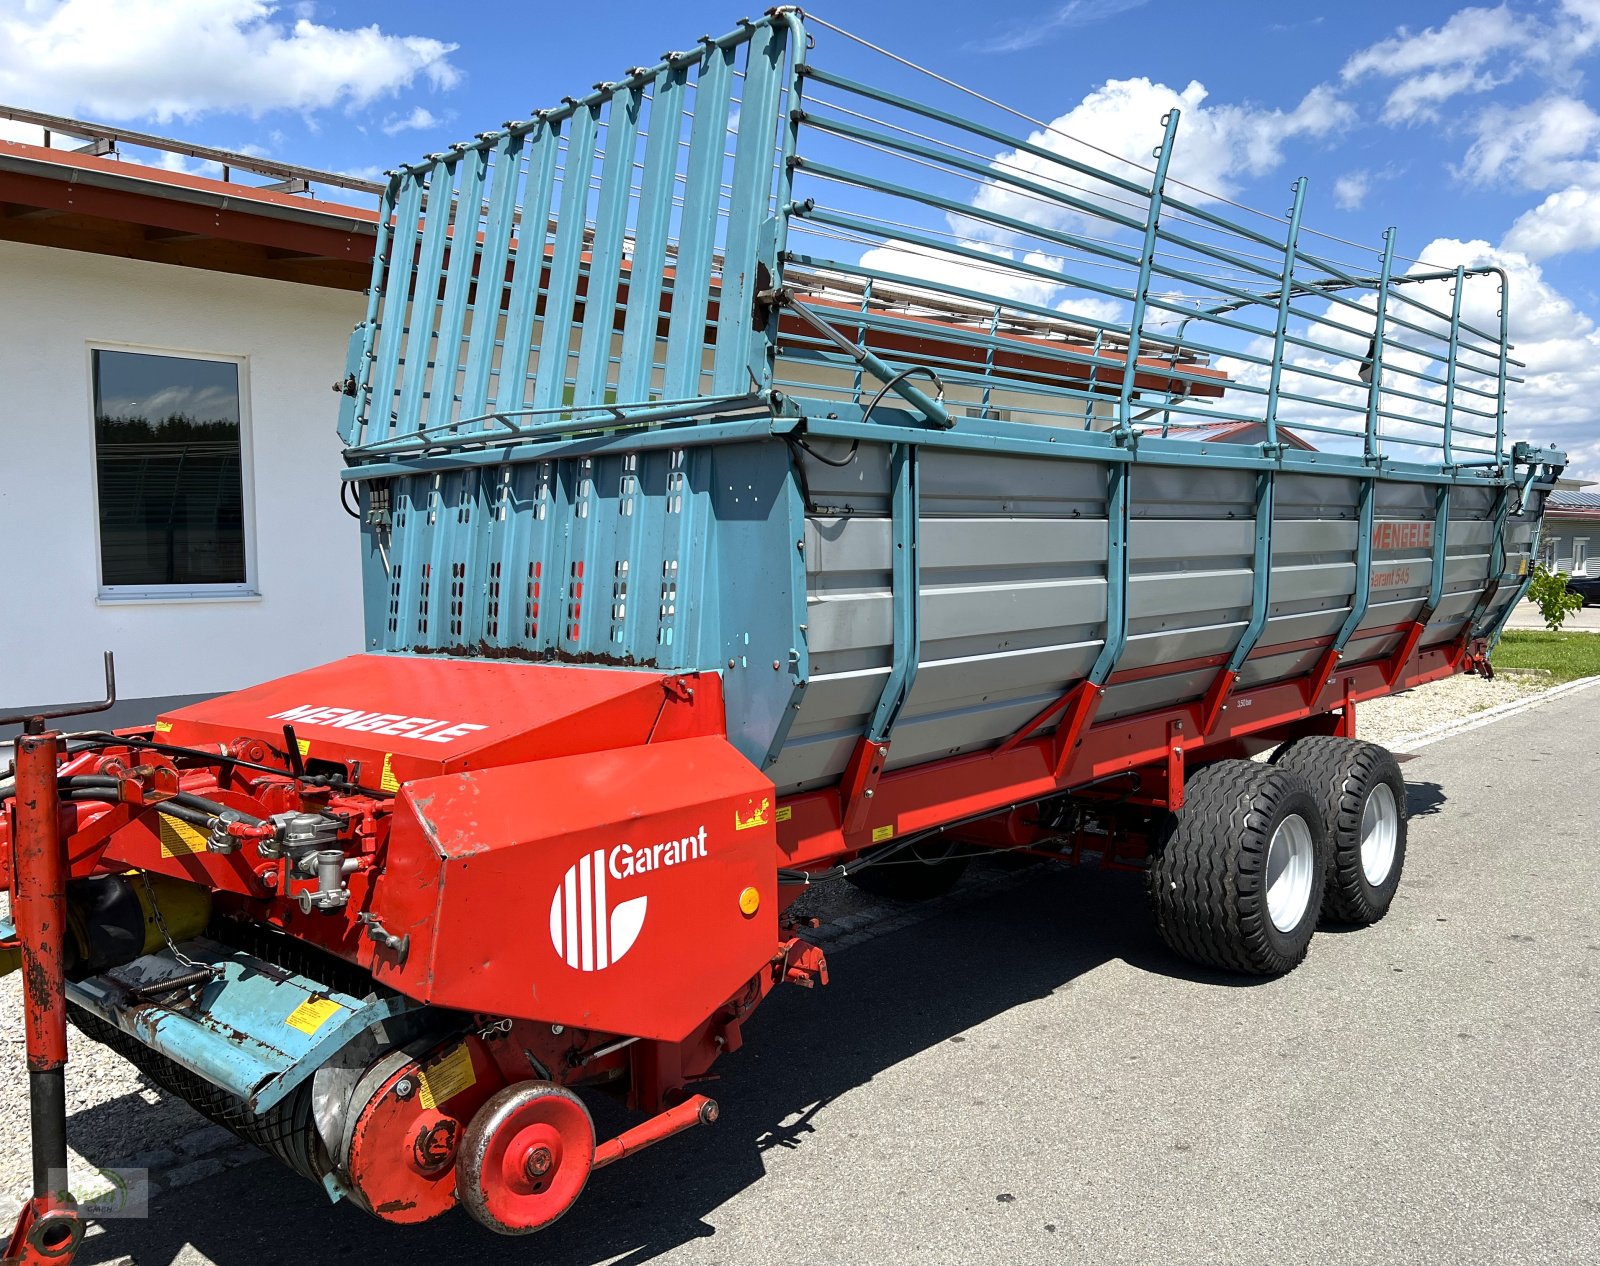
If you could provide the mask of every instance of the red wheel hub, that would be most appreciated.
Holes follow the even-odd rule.
[[[387,1222],[415,1224],[444,1214],[456,1203],[454,1165],[465,1126],[498,1078],[476,1042],[446,1044],[445,1064],[458,1072],[453,1084],[437,1076],[435,1081],[453,1091],[449,1098],[429,1103],[433,1096],[422,1092],[428,1068],[398,1051],[378,1061],[364,1076],[353,1095],[356,1114],[349,1127],[342,1173],[367,1209]],[[462,1065],[470,1069],[470,1075],[460,1075]]]
[[[502,1234],[526,1234],[553,1223],[573,1204],[585,1185],[594,1160],[595,1139],[592,1121],[586,1108],[574,1093],[548,1082],[523,1082],[502,1090],[487,1101],[465,1130],[457,1158],[457,1191],[462,1206],[479,1222]]]

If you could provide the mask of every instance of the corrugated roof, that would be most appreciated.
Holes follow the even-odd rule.
[[[1547,504],[1548,509],[1563,510],[1593,510],[1600,511],[1600,493],[1558,490],[1549,493]]]

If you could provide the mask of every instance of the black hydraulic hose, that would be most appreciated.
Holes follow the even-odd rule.
[[[214,826],[217,815],[181,802],[178,798],[159,801],[151,806],[160,813],[183,821],[208,831]],[[102,788],[72,788],[62,790],[62,798],[75,801],[91,801],[110,804],[115,804],[115,800],[101,794]],[[253,822],[260,821],[256,819],[246,819]]]
[[[130,735],[117,735],[106,732],[86,732],[72,737],[87,747],[129,746],[157,752],[165,755],[185,757],[209,764],[243,768],[279,776],[295,777],[289,769],[249,761],[217,751],[163,743]],[[328,786],[339,791],[354,792],[380,799],[394,798],[395,792],[363,785],[336,776],[320,774],[305,774],[296,780],[315,786]]]
[[[778,869],[779,882],[809,884],[817,881],[844,878],[868,866],[879,863],[923,837],[916,835],[910,835],[824,871],[810,872],[800,870]]]
[[[119,784],[116,778],[105,775],[69,775],[60,779],[60,784],[64,789],[91,788],[116,788]],[[191,792],[179,791],[172,799],[189,805],[196,809],[208,812],[214,817],[230,811],[228,806]],[[244,814],[237,810],[231,811],[248,820],[262,821],[252,815]]]

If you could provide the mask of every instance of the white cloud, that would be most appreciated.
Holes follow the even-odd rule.
[[[912,279],[924,279],[936,287],[956,287],[1001,299],[1045,306],[1060,287],[1050,280],[1029,275],[1014,268],[1018,262],[1035,267],[1052,269],[1053,261],[1037,253],[1022,255],[997,245],[978,245],[971,248],[994,258],[992,265],[914,243],[893,239],[863,253],[860,262],[863,267]],[[930,291],[929,300],[937,300],[937,291]]]
[[[1464,94],[1479,93],[1530,73],[1560,86],[1575,81],[1575,63],[1600,43],[1600,5],[1593,0],[1566,0],[1552,12],[1518,11],[1504,3],[1494,8],[1470,7],[1459,10],[1441,25],[1416,32],[1400,26],[1395,35],[1354,53],[1341,70],[1346,84],[1368,79],[1393,81],[1382,113],[1386,123],[1405,124],[1438,120],[1442,103]]]
[[[1600,166],[1594,159],[1595,142],[1600,139],[1600,116],[1582,99],[1561,95],[1550,95],[1518,108],[1492,107],[1478,117],[1475,127],[1476,136],[1458,173],[1475,184],[1513,182],[1529,189],[1546,189],[1600,174]]]
[[[1021,51],[1046,42],[1062,31],[1095,23],[1144,5],[1149,0],[1066,0],[1048,16],[1010,27],[992,38],[969,45],[974,51],[996,53]]]
[[[1550,195],[1541,203],[1518,218],[1501,242],[1504,249],[1523,253],[1536,261],[1562,254],[1600,248],[1600,191],[1579,186],[1573,186]]]
[[[1323,138],[1351,124],[1354,110],[1325,85],[1314,88],[1290,111],[1235,104],[1207,105],[1208,90],[1197,81],[1180,91],[1146,78],[1110,80],[1028,139],[1031,144],[1073,160],[1090,162],[1126,178],[1145,181],[1153,147],[1161,139],[1160,120],[1172,108],[1181,111],[1168,179],[1192,187],[1186,194],[1204,202],[1211,195],[1233,196],[1241,178],[1265,174],[1282,163],[1284,143],[1300,137]],[[1120,202],[1131,197],[1112,186],[1084,178],[1051,159],[1012,150],[993,159],[995,171],[1063,189],[1068,194],[1127,214]],[[1061,205],[1044,202],[996,180],[980,188],[973,202],[980,208],[1050,227],[1080,226],[1082,218]],[[1093,149],[1075,137],[1093,138]]]
[[[376,26],[337,28],[314,23],[302,6],[292,21],[279,20],[279,8],[268,0],[31,0],[0,15],[0,99],[60,112],[89,114],[111,119],[190,119],[211,111],[232,111],[257,116],[275,109],[310,111],[337,106],[363,106],[423,80],[437,88],[452,87],[460,77],[448,58],[456,46],[428,37],[389,35]]]
[[[381,128],[386,135],[395,135],[406,130],[424,130],[437,127],[441,122],[432,112],[421,106],[416,106],[409,114],[389,119]]]
[[[1336,178],[1333,188],[1334,201],[1341,209],[1350,210],[1358,209],[1363,204],[1372,184],[1372,175],[1370,171],[1362,169],[1346,173]]]

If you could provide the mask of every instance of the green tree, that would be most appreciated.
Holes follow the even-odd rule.
[[[1559,630],[1567,617],[1583,607],[1583,598],[1568,591],[1566,584],[1567,577],[1565,573],[1550,568],[1541,562],[1535,564],[1533,577],[1526,596],[1538,606],[1548,629],[1553,632]]]

